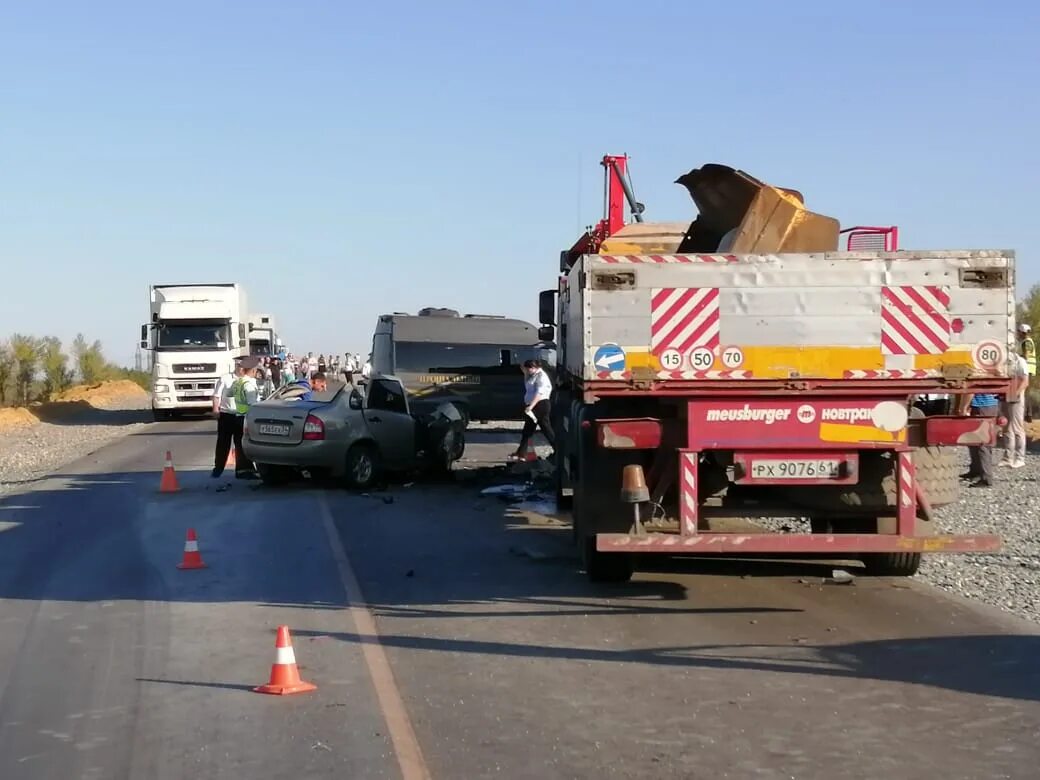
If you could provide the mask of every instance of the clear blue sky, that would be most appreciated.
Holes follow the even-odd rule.
[[[809,206],[849,223],[898,224],[907,248],[1013,248],[1019,253],[1019,292],[1040,279],[1037,197],[1040,192],[1040,10],[1028,2],[565,2],[245,2],[4,3],[0,19],[0,338],[15,331],[100,338],[113,359],[130,361],[150,282],[242,281],[255,309],[277,314],[289,346],[301,351],[366,351],[378,313],[432,305],[535,319],[537,291],[553,285],[558,252],[600,215],[600,155],[629,152],[635,186],[651,220],[692,218],[692,205],[674,178],[705,161],[724,162],[805,193]]]

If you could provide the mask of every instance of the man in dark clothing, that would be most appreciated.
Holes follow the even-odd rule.
[[[990,488],[993,483],[992,445],[986,444],[969,446],[970,464],[969,471],[960,477],[968,481],[973,488]],[[961,413],[966,413],[970,410],[971,416],[982,417],[997,417],[999,412],[999,400],[996,394],[976,394],[972,396],[966,396],[962,402]]]
[[[522,460],[526,459],[529,443],[536,430],[540,428],[548,443],[555,449],[555,435],[550,421],[552,385],[551,381],[538,360],[528,360],[523,363],[523,370],[525,375],[524,416],[524,427],[518,448],[512,457]]]

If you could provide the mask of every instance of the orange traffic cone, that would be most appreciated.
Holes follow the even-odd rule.
[[[269,683],[252,689],[256,692],[268,694],[283,695],[302,693],[317,690],[317,685],[301,680],[298,669],[288,627],[283,625],[278,627],[276,642],[276,659],[272,667]]]
[[[232,446],[229,451],[228,457],[226,461],[225,469],[230,469],[234,470],[236,466],[237,459],[236,458],[236,450],[234,446]]]
[[[178,492],[180,490],[175,471],[173,466],[171,452],[167,450],[166,454],[165,465],[162,473],[159,492],[164,493]]]
[[[201,557],[198,546],[196,531],[190,527],[187,532],[181,564],[176,565],[178,569],[198,569],[207,568]]]

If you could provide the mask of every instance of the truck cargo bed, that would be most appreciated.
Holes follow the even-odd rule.
[[[648,381],[658,387],[681,383],[754,384],[814,380],[843,385],[898,380],[916,381],[924,387],[949,383],[998,381],[1008,376],[1008,356],[1014,349],[1014,254],[1009,251],[905,251],[886,253],[831,252],[810,254],[584,255],[561,280],[560,293],[569,303],[559,338],[568,342],[566,371],[579,383],[630,385]]]

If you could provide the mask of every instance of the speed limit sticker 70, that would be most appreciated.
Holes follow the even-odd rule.
[[[743,365],[744,359],[744,355],[741,349],[735,346],[729,346],[722,349],[721,357],[724,366],[729,369],[738,369]]]
[[[984,341],[976,345],[973,351],[973,360],[975,364],[981,368],[990,369],[1000,366],[1005,361],[1005,347],[997,341]]]

